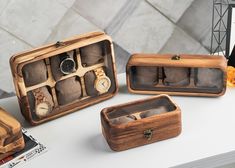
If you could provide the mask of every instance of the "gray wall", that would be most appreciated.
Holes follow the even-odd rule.
[[[15,53],[36,47],[47,43],[52,42],[74,35],[96,30],[103,30],[113,37],[115,48],[116,58],[118,73],[125,72],[125,65],[131,53],[137,52],[158,53],[198,53],[205,54],[209,53],[211,30],[211,26],[212,0],[104,0],[100,1],[96,0],[6,0],[0,0],[0,46],[1,50],[0,65],[0,97],[5,97],[14,90],[8,61],[11,55]]]

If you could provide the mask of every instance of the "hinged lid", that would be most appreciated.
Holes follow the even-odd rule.
[[[222,56],[201,55],[192,55],[184,54],[180,55],[168,54],[133,54],[130,58],[128,62],[127,66],[154,66],[159,66],[178,67],[208,67],[206,68],[211,67],[216,68],[225,69],[226,65],[226,59]]]
[[[122,131],[130,127],[130,131],[131,130],[135,132],[137,131],[131,128],[133,128],[140,126],[141,128],[141,133],[147,129],[148,125],[150,125],[154,130],[154,128],[159,126],[159,123],[155,123],[156,120],[160,119],[160,118],[164,120],[165,118],[174,116],[176,114],[180,113],[181,111],[180,107],[172,100],[170,96],[163,94],[159,95],[153,97],[139,100],[118,105],[113,106],[105,108],[102,110],[101,115],[104,120],[109,126],[118,130],[119,130],[122,135]],[[134,116],[135,119],[132,122],[120,124],[113,124],[112,119],[114,118],[118,118],[122,116],[131,116],[129,115]],[[153,111],[156,109],[160,108],[164,106],[164,110],[160,109],[161,112],[148,117],[143,115],[144,113]]]
[[[22,67],[26,64],[30,62],[34,62],[42,59],[39,57],[44,56],[42,57],[46,58],[75,49],[79,47],[85,46],[92,43],[100,41],[107,40],[111,43],[112,43],[112,41],[110,37],[106,35],[105,34],[104,32],[100,32],[96,31],[98,32],[93,32],[87,33],[80,35],[74,36],[70,38],[47,45],[27,51],[23,52],[17,54],[12,56],[10,60],[11,68],[21,76],[22,76]]]

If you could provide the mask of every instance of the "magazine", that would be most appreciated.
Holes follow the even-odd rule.
[[[47,149],[44,145],[39,142],[32,136],[23,128],[22,127],[22,131],[25,142],[25,148],[22,150],[16,153],[1,160],[0,161],[0,167],[3,168],[13,168],[18,167],[18,166],[23,164],[47,151]]]

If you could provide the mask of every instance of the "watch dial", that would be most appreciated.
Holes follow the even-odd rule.
[[[100,93],[104,93],[107,92],[111,85],[111,82],[109,78],[105,77],[106,78],[102,78],[98,80],[96,84],[96,88]]]
[[[37,105],[36,109],[36,113],[38,117],[43,117],[49,114],[51,110],[50,106],[46,103],[41,103]]]
[[[75,62],[71,59],[66,59],[62,61],[60,66],[61,70],[64,74],[68,74],[73,72],[75,68]]]

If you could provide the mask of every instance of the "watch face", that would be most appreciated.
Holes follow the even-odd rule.
[[[60,69],[63,74],[69,74],[74,72],[75,68],[75,64],[74,60],[70,58],[67,58],[63,60],[60,65]]]
[[[51,112],[51,108],[49,104],[45,102],[41,102],[43,103],[38,104],[36,108],[36,113],[38,117],[43,117],[47,115]]]
[[[109,78],[107,77],[101,77],[100,79],[99,77],[95,83],[95,87],[98,92],[103,93],[107,92],[109,89],[111,85],[111,82]]]

